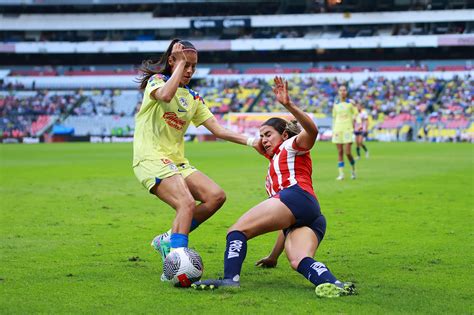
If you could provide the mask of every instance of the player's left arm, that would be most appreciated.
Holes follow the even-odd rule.
[[[352,121],[353,129],[355,130],[357,120],[358,110],[355,105],[355,102],[352,100],[350,100],[351,107]]]
[[[364,131],[368,131],[368,117],[366,113],[362,116],[362,130]]]
[[[296,119],[303,128],[303,129],[298,135],[295,140],[297,147],[298,147],[304,150],[309,150],[313,147],[317,137],[318,133],[318,128],[311,117],[310,117],[303,111],[292,102],[289,96],[288,91],[288,82],[280,77],[276,76],[274,80],[275,84],[273,91],[277,99]]]
[[[239,144],[252,146],[260,153],[264,152],[263,147],[261,144],[260,139],[245,136],[241,134],[232,131],[226,128],[222,127],[214,116],[212,116],[203,122],[203,124],[212,134],[221,139]]]
[[[279,256],[280,256],[284,249],[285,237],[283,231],[279,231],[275,244],[270,254],[256,262],[255,265],[258,266],[270,268],[276,267]]]

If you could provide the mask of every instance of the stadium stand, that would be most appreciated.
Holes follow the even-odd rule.
[[[200,62],[193,86],[204,98],[211,111],[223,120],[230,113],[279,113],[283,108],[275,103],[270,86],[273,75],[283,75],[291,81],[291,94],[295,102],[326,127],[330,128],[331,112],[339,84],[346,83],[352,98],[362,103],[370,113],[370,138],[382,140],[413,140],[417,138],[438,141],[465,136],[472,141],[472,116],[473,90],[471,49],[474,44],[474,9],[470,1],[449,1],[423,2],[412,0],[392,3],[357,1],[268,1],[263,5],[257,1],[212,6],[209,10],[202,10],[202,5],[193,1],[178,3],[138,4],[125,1],[118,6],[101,1],[57,4],[54,0],[29,5],[0,5],[6,14],[1,16],[0,45],[0,83],[1,133],[6,137],[62,132],[78,135],[130,135],[133,131],[133,118],[143,94],[136,89],[137,64],[151,53],[162,53],[171,37],[178,36],[193,40],[200,51]]]

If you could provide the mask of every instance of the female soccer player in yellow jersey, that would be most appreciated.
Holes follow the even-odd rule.
[[[340,180],[344,180],[344,159],[343,155],[345,154],[352,167],[351,179],[356,179],[355,166],[355,161],[351,153],[351,147],[353,140],[355,119],[358,112],[356,108],[347,97],[348,95],[347,88],[345,85],[341,85],[338,90],[339,98],[339,102],[334,104],[332,112],[333,122],[333,131],[332,142],[336,144],[338,155],[338,160],[339,176],[335,179]]]
[[[223,204],[226,198],[224,191],[211,179],[191,165],[184,155],[184,135],[191,121],[196,126],[203,125],[212,133],[219,138],[240,144],[257,147],[259,141],[223,128],[209,110],[200,96],[187,86],[195,71],[198,60],[197,50],[191,42],[174,39],[159,61],[147,60],[142,63],[141,69],[140,88],[145,91],[142,104],[135,118],[133,169],[137,178],[147,190],[175,209],[176,213],[171,230],[154,238],[151,245],[165,258],[172,248],[188,247],[188,233],[215,213]]]

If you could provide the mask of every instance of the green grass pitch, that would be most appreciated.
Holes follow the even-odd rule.
[[[360,295],[333,299],[317,299],[311,284],[291,269],[283,254],[276,269],[258,269],[253,263],[270,252],[275,234],[264,235],[250,241],[243,270],[240,290],[195,291],[191,289],[177,289],[160,282],[161,260],[149,245],[152,238],[170,227],[174,212],[166,205],[146,192],[135,178],[131,168],[132,145],[128,144],[71,144],[1,145],[0,186],[1,191],[0,244],[0,310],[1,314],[56,313],[137,313],[180,314],[186,313],[285,314],[345,313],[349,314],[422,313],[473,314],[473,160],[474,146],[468,144],[368,143],[372,156],[357,163],[359,179],[351,182],[347,166],[345,182],[337,182],[336,149],[329,143],[317,143],[313,151],[315,189],[328,222],[326,237],[315,256],[329,267],[338,278],[356,282]],[[227,192],[227,201],[219,212],[190,236],[190,245],[202,255],[205,267],[204,278],[221,276],[226,230],[246,210],[265,198],[264,185],[267,162],[250,148],[219,142],[217,143],[187,143],[187,155],[193,164],[217,182]]]

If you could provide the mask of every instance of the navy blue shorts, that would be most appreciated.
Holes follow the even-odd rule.
[[[277,196],[291,211],[295,217],[296,221],[295,224],[284,230],[285,237],[291,230],[299,227],[306,226],[312,229],[315,233],[318,239],[319,243],[323,240],[326,229],[326,219],[321,213],[319,204],[316,198],[311,194],[304,190],[298,185],[294,185],[279,192]]]
[[[369,132],[363,131],[356,131],[353,133],[357,136],[362,135],[360,136],[367,137],[368,133]]]

